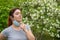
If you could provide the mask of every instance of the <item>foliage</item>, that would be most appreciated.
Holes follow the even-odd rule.
[[[18,0],[20,1],[16,0],[7,0],[9,1],[3,0],[5,1],[1,0],[0,1],[0,27],[1,29],[0,30],[3,30],[7,25],[7,19],[8,21],[7,17],[8,19],[9,10],[12,8],[17,7],[22,8],[23,20],[23,22],[30,25],[33,32],[36,38],[36,40],[58,40],[59,37],[60,39],[60,9],[58,8],[58,4],[56,0]],[[3,27],[3,28],[2,29],[2,27]]]

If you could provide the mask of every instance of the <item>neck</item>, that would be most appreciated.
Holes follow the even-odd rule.
[[[12,25],[12,28],[15,30],[20,31],[21,28],[20,27],[16,27],[13,23]]]
[[[21,22],[23,21],[16,21],[20,23]]]
[[[16,27],[13,23],[12,26],[12,27],[16,28],[20,28],[18,27]]]

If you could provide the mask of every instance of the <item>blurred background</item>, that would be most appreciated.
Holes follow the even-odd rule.
[[[10,9],[15,8],[17,7],[22,9],[23,21],[24,23],[29,24],[33,33],[36,38],[36,40],[60,40],[60,0],[0,0],[0,32],[9,26],[7,26],[7,25],[9,13]]]

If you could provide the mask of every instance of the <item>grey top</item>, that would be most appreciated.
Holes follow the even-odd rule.
[[[2,31],[1,34],[3,34],[6,38],[7,36],[7,40],[27,40],[27,37],[25,33],[22,29],[19,31],[13,29],[11,25],[10,27],[7,28]],[[26,25],[26,29],[29,30],[30,30],[30,26],[28,25]]]

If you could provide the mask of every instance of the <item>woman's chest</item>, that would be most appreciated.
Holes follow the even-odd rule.
[[[21,31],[20,32],[12,31],[11,31],[8,36],[8,39],[13,40],[27,40],[27,38],[25,32]]]

